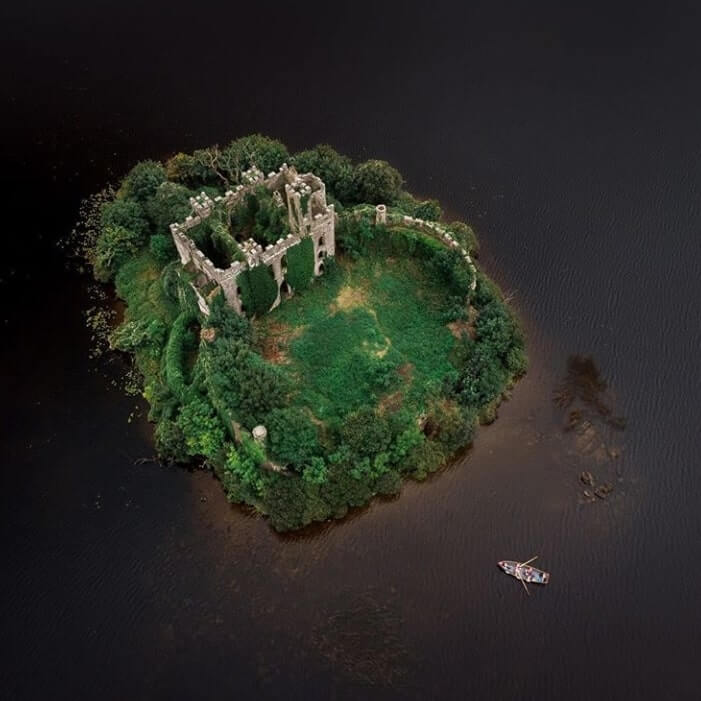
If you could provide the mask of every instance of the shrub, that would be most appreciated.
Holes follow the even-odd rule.
[[[383,416],[379,415],[370,407],[364,407],[347,416],[340,430],[340,434],[344,443],[349,447],[351,460],[357,457],[371,457],[385,451],[388,447],[391,437],[386,420]]]
[[[475,254],[479,253],[479,244],[476,236],[472,228],[463,222],[459,221],[454,221],[449,224],[447,228],[461,245],[464,248],[469,252]]]
[[[438,221],[442,214],[440,203],[434,199],[430,199],[419,203],[414,210],[414,217],[429,221]]]
[[[286,280],[295,291],[301,291],[309,287],[314,275],[314,252],[313,241],[309,238],[303,238],[300,243],[288,249],[286,254],[287,262],[287,269]]]
[[[169,420],[162,420],[156,427],[155,432],[156,448],[159,455],[167,460],[178,462],[186,462],[189,456],[184,433],[177,422]]]

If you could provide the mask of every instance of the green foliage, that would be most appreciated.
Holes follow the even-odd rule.
[[[158,263],[163,265],[177,258],[177,251],[171,235],[156,234],[150,237],[149,247],[150,251],[154,258]]]
[[[220,422],[212,405],[203,396],[195,396],[182,406],[181,411],[177,419],[177,425],[183,433],[187,453],[191,456],[202,456],[210,458],[214,458],[223,447],[225,436]]]
[[[330,145],[319,145],[311,149],[297,153],[293,158],[293,162],[298,172],[303,173],[311,172],[320,177],[326,187],[327,194],[342,202],[346,202],[352,199],[354,185],[353,180],[354,170],[350,159],[337,153]]]
[[[195,188],[220,184],[221,180],[212,164],[216,161],[218,150],[213,148],[199,150],[191,154],[178,153],[166,162],[165,170],[168,180],[190,187]]]
[[[191,207],[189,199],[195,192],[177,183],[171,182],[162,182],[157,188],[153,196],[146,203],[144,208],[154,231],[158,234],[170,236],[170,224],[183,221],[191,212]]]
[[[289,153],[285,145],[281,142],[259,134],[255,134],[234,140],[222,151],[220,162],[223,170],[232,182],[239,182],[241,173],[255,165],[266,175],[270,172],[278,170],[283,163],[289,160]]]
[[[165,356],[165,377],[169,388],[175,395],[182,398],[188,381],[188,375],[185,362],[187,352],[193,350],[196,344],[196,339],[195,335],[190,327],[194,320],[191,314],[187,312],[182,312],[173,323],[166,347]]]
[[[233,261],[238,260],[243,261],[243,255],[225,223],[212,214],[210,217],[210,236],[212,259],[217,268],[224,269],[229,267]]]
[[[454,237],[468,252],[476,254],[479,252],[479,244],[476,236],[472,228],[463,222],[459,221],[455,221],[450,223],[447,227]]]
[[[319,455],[321,451],[318,438],[318,432],[316,427],[305,412],[295,407],[280,409],[274,409],[266,418],[266,427],[268,431],[268,444],[271,455],[276,461],[290,466],[297,471],[301,471],[303,467],[311,462],[312,458]]]
[[[280,207],[276,204],[270,191],[265,186],[261,186],[248,193],[234,209],[231,214],[231,229],[239,239],[252,238],[256,241],[263,244],[275,244],[278,239],[286,237],[290,232],[286,208]]]
[[[431,437],[442,445],[447,453],[451,454],[471,443],[474,433],[474,428],[476,416],[474,411],[463,408],[453,401],[441,400],[433,403],[428,414],[425,430]]]
[[[212,299],[210,305],[210,314],[207,325],[215,329],[219,338],[225,338],[231,340],[240,340],[247,344],[251,342],[252,331],[250,322],[246,317],[238,315],[227,303],[223,295],[219,294]]]
[[[340,435],[343,441],[348,448],[353,459],[360,458],[370,458],[384,452],[388,448],[391,438],[385,418],[374,411],[371,407],[365,406],[346,417],[340,430]]]
[[[446,460],[450,454],[446,452],[441,444],[433,441],[425,440],[417,445],[408,455],[405,461],[400,466],[402,472],[409,475],[418,480],[422,480],[426,478],[428,474],[436,471]]]
[[[125,352],[131,352],[144,347],[161,348],[165,342],[168,334],[168,326],[160,319],[155,318],[151,319],[141,319],[125,322],[113,332],[110,339],[112,347]]]
[[[269,311],[278,296],[278,286],[268,266],[258,265],[239,274],[237,278],[237,282],[241,289],[241,299],[247,315],[262,315]]]
[[[156,449],[158,453],[162,458],[176,462],[185,462],[189,459],[189,454],[184,433],[177,422],[170,420],[163,420],[158,423],[155,430]]]
[[[120,267],[139,250],[142,242],[141,236],[132,230],[119,226],[109,226],[104,229],[98,239],[95,249],[93,261],[94,276],[103,283],[111,280]]]
[[[137,239],[139,243],[144,243],[149,232],[149,225],[142,207],[139,203],[133,200],[116,199],[103,205],[101,212],[101,221],[103,229],[120,227],[130,230]]]
[[[428,221],[438,221],[443,213],[439,202],[434,199],[429,199],[419,203],[414,210],[414,217]]]
[[[227,450],[225,468],[242,484],[245,489],[254,495],[259,495],[264,485],[263,474],[261,466],[265,459],[264,451],[250,438],[244,438],[241,446],[237,449],[232,446]]]
[[[355,259],[359,259],[369,253],[372,246],[375,240],[376,228],[365,218],[343,217],[340,222],[336,234],[337,243],[341,249]]]
[[[205,372],[210,393],[214,394],[229,414],[249,429],[256,425],[264,422],[269,412],[286,404],[289,391],[289,384],[281,369],[264,361],[260,355],[251,350],[247,344],[240,340],[231,340],[223,337],[216,339],[213,343],[205,344],[200,352],[204,357]]]
[[[393,205],[400,197],[403,179],[400,173],[386,161],[378,160],[369,160],[356,166],[353,178],[355,201],[373,204],[380,204]]]
[[[328,469],[324,460],[319,457],[311,457],[308,464],[304,467],[302,476],[304,481],[311,484],[320,485],[326,483],[328,479]]]
[[[287,269],[286,280],[295,291],[302,291],[308,288],[313,279],[314,273],[314,247],[311,238],[303,238],[300,243],[288,249],[286,254],[287,264]]]
[[[126,198],[134,200],[142,204],[144,204],[155,195],[159,186],[166,181],[166,172],[161,164],[151,160],[147,160],[139,163],[131,170],[122,183],[122,190]]]
[[[433,251],[431,257],[427,261],[427,270],[437,285],[445,285],[452,295],[465,300],[469,293],[472,280],[472,274],[457,251],[441,248]]]

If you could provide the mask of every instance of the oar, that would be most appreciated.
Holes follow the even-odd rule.
[[[528,589],[525,581],[521,578],[520,573],[518,578],[521,582],[523,585],[528,595],[530,596],[530,593]]]
[[[537,559],[538,559],[538,556],[535,556],[533,557],[527,561],[522,563],[519,563],[519,567],[523,567],[523,566],[527,565]]]

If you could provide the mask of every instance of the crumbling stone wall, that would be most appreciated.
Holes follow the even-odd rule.
[[[468,251],[460,245],[451,233],[435,222],[413,217],[396,212],[388,212],[388,208],[381,204],[375,207],[375,224],[405,225],[410,228],[417,229],[449,248],[458,250],[472,273],[472,280],[469,288],[474,291],[476,287],[476,269]]]
[[[190,200],[194,212],[184,222],[171,224],[171,233],[183,265],[191,265],[209,281],[213,281],[221,287],[228,304],[240,314],[245,314],[237,278],[244,271],[259,265],[269,266],[278,285],[278,295],[271,309],[279,305],[284,291],[291,295],[293,290],[285,278],[286,268],[284,264],[286,252],[305,237],[310,237],[314,245],[314,273],[317,277],[323,273],[323,262],[326,256],[335,256],[335,205],[327,204],[325,186],[321,179],[310,173],[299,175],[294,168],[283,164],[278,172],[270,172],[266,178],[261,171],[254,167],[242,174],[243,183],[212,200],[204,192]],[[247,194],[262,185],[273,192],[274,201],[280,206],[287,206],[291,233],[287,237],[264,247],[250,239],[238,245],[246,263],[236,260],[226,269],[217,268],[205,255],[188,235],[188,231],[209,217],[217,207],[225,207],[229,213]],[[208,315],[207,303],[203,298],[199,308]]]

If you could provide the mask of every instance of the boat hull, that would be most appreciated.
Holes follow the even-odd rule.
[[[529,565],[522,565],[515,561],[501,561],[497,564],[504,572],[516,578],[529,583],[540,584],[547,584],[550,578],[550,574],[537,568],[532,567]]]

